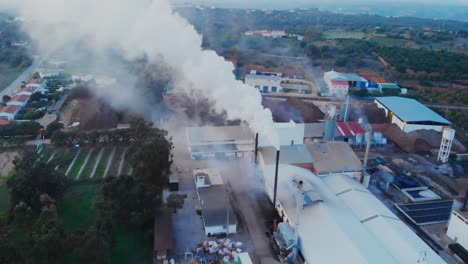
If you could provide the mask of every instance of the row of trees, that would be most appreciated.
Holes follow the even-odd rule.
[[[147,243],[151,243],[153,220],[162,204],[162,190],[166,184],[172,163],[172,142],[167,137],[167,132],[156,128],[141,118],[131,120],[131,127],[128,131],[132,140],[128,142],[131,154],[130,163],[134,169],[133,175],[111,176],[100,182],[97,191],[95,205],[97,216],[96,222],[86,228],[72,231],[64,231],[62,220],[57,212],[62,194],[73,185],[61,172],[54,169],[55,164],[43,162],[35,153],[24,153],[23,158],[15,160],[15,171],[7,182],[11,200],[8,219],[0,219],[0,235],[0,263],[67,263],[72,259],[74,263],[108,263],[111,250],[114,245],[115,230],[121,227],[126,229],[143,231],[144,235],[141,239]],[[48,127],[47,131],[56,131],[61,128],[58,124]]]

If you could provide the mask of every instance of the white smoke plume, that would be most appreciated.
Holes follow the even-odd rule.
[[[271,111],[262,106],[260,93],[255,89],[235,79],[233,74],[234,66],[212,51],[202,49],[202,38],[190,24],[173,10],[168,0],[0,0],[0,9],[11,9],[22,17],[27,19],[26,30],[43,50],[49,50],[85,39],[95,50],[104,50],[111,49],[116,50],[123,56],[130,60],[143,56],[147,56],[151,62],[156,62],[161,55],[165,62],[182,73],[184,80],[176,83],[189,83],[193,88],[214,101],[218,110],[222,109],[226,111],[228,119],[232,120],[239,119],[247,122],[252,129],[266,136],[275,147],[279,148],[279,140],[274,128]]]

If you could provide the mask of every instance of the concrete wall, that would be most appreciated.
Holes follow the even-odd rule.
[[[453,211],[449,223],[447,234],[453,241],[458,243],[464,247],[466,249],[468,249],[468,221],[467,221],[455,211]]]
[[[205,226],[205,235],[209,236],[208,235],[210,234],[212,235],[219,234],[225,234],[227,231],[225,227],[225,225],[220,225],[216,226]],[[229,234],[232,234],[237,233],[237,225],[235,224],[230,224],[229,227]]]

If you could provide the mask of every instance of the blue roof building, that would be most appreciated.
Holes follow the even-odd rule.
[[[390,96],[392,97],[384,97],[376,98],[375,102],[377,103],[378,107],[384,109],[391,122],[396,124],[405,132],[409,132],[422,129],[432,129],[441,132],[445,127],[449,127],[453,124],[443,117],[433,111],[416,100],[402,97]]]

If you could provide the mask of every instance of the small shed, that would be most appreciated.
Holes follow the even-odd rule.
[[[179,176],[177,175],[171,175],[169,178],[169,189],[171,192],[175,192],[179,191]]]

